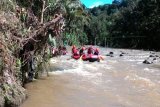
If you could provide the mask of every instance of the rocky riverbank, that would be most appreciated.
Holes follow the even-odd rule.
[[[105,54],[105,56],[110,57],[116,57],[116,58],[118,57],[123,59],[124,58],[129,58],[130,60],[133,59],[136,61],[137,60],[141,60],[141,63],[146,64],[153,64],[160,63],[160,52],[148,51],[139,50],[125,49],[127,50],[123,49],[112,49],[112,50],[111,52],[109,48],[108,50],[109,50],[107,54]],[[140,54],[140,55],[135,55],[139,52]],[[145,53],[145,55],[141,55],[142,54]]]
[[[26,90],[23,88],[24,84],[28,82],[33,80],[33,78],[38,78],[42,72],[47,70],[44,69],[46,64],[49,59],[49,50],[48,52],[49,47],[47,44],[48,36],[44,34],[50,26],[53,25],[61,20],[62,15],[57,15],[57,17],[51,21],[42,25],[39,27],[34,29],[34,25],[29,21],[34,21],[36,23],[34,14],[28,13],[30,12],[26,10],[28,9],[18,7],[18,5],[14,4],[12,4],[10,10],[8,10],[4,11],[0,10],[0,107],[16,107],[20,105],[26,98]],[[23,14],[27,15],[26,20],[25,22],[22,21],[19,15],[25,15]],[[6,8],[5,6],[10,4],[7,4],[3,6]],[[28,23],[30,25],[27,27]],[[38,21],[37,24],[39,23]],[[31,29],[32,26],[32,31]]]
[[[18,47],[17,41],[14,41],[14,37],[13,30],[14,29],[20,30],[22,28],[21,24],[19,20],[14,12],[7,12],[1,11],[0,14],[0,107],[16,107],[20,105],[26,98],[26,92],[22,85],[21,79],[22,79],[20,75],[21,74],[20,67],[21,65],[17,63],[18,61],[18,57],[17,59],[15,54],[14,56],[15,53],[14,53]]]

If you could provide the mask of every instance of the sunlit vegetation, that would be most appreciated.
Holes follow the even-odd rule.
[[[160,4],[158,0],[121,0],[121,2],[117,0],[114,0],[112,4],[110,5],[105,5],[89,9],[89,11],[92,17],[92,19],[89,26],[85,29],[85,31],[90,39],[89,38],[90,43],[104,46],[107,45],[111,47],[131,48],[152,49],[160,49],[160,43],[159,45],[160,37],[159,35],[160,31],[160,26],[159,28],[160,20],[160,14],[159,12],[160,8]]]

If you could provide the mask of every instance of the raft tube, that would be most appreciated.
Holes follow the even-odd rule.
[[[94,54],[88,56],[90,57],[88,58],[89,62],[93,62],[98,61],[99,63],[100,59],[98,55],[92,55]]]
[[[78,60],[80,57],[80,55],[75,55],[71,57],[75,59]]]
[[[98,55],[92,55],[94,54],[88,55],[84,55],[86,54],[82,55],[82,60],[85,61],[93,62],[98,61],[99,63],[100,59]],[[80,55],[74,55],[76,56],[73,56],[71,57],[77,60],[80,58]]]
[[[85,56],[87,55],[83,55],[82,58],[82,60],[85,61],[93,62],[98,61],[99,63],[100,59],[98,55],[88,54],[90,55]]]

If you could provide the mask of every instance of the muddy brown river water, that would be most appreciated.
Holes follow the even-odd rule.
[[[92,62],[94,63],[88,62],[78,61],[71,59],[67,60],[71,55],[62,56],[57,58],[51,59],[51,66],[50,70],[51,70],[49,78],[42,78],[27,85],[28,94],[29,96],[27,100],[23,103],[21,107],[160,107],[160,62],[158,61],[150,65],[144,64],[141,62],[150,55],[149,51],[132,50],[112,49],[100,48],[102,55],[107,55],[105,54],[111,51],[114,52],[114,57],[105,57],[104,61],[98,62]],[[129,53],[119,58],[120,51],[125,51],[123,52]],[[159,52],[155,54],[160,55]]]

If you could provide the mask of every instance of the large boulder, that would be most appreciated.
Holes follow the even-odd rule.
[[[148,60],[144,60],[143,63],[146,64],[152,64],[153,62]]]

